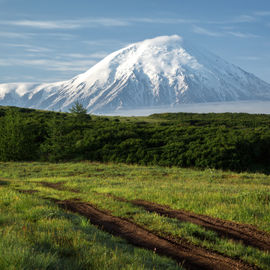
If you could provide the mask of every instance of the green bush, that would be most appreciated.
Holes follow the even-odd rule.
[[[186,167],[211,168],[240,171],[256,171],[269,172],[270,164],[270,116],[266,115],[231,114],[190,114],[186,113],[153,115],[149,117],[145,117],[143,121],[130,118],[117,121],[112,117],[80,117],[73,113],[58,113],[15,108],[7,108],[1,107],[0,112],[0,160],[44,160],[53,161],[86,160],[106,162],[116,162]]]

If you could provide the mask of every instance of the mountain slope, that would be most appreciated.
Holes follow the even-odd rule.
[[[163,105],[170,106],[183,103],[194,103],[228,101],[257,100],[270,100],[270,85],[251,74],[234,65],[230,64],[212,53],[199,49],[184,41],[181,37],[175,35],[159,37],[132,44],[109,55],[86,72],[67,81],[49,84],[0,84],[0,104],[20,106],[45,109],[66,110],[71,106],[74,101],[78,100],[84,104],[90,112],[107,112],[119,109],[130,109]]]

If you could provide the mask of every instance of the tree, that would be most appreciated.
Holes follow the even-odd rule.
[[[33,123],[28,123],[21,115],[21,114],[13,110],[9,109],[6,113],[5,117],[1,118],[0,129],[0,160],[5,161],[27,160],[31,160],[35,159],[36,155],[37,148],[36,143],[36,138],[39,134],[38,133],[37,126]]]
[[[69,110],[70,112],[75,114],[78,115],[83,115],[87,114],[87,110],[83,105],[83,104],[78,101],[75,101],[73,105]]]

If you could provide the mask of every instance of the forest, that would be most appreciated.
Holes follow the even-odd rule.
[[[205,114],[179,113],[154,114],[147,117],[133,117],[99,116],[73,111],[69,113],[45,111],[13,107],[0,107],[0,161],[43,161],[58,162],[87,160],[91,161],[149,165],[204,168],[211,168],[235,171],[239,172],[244,171],[270,173],[270,115],[255,115],[240,113]]]

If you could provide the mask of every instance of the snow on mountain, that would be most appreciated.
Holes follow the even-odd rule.
[[[48,84],[28,84],[22,83],[0,84],[0,105],[7,105],[65,111],[72,106],[73,102],[79,100],[91,112],[111,112],[122,109],[149,108],[155,106],[166,106],[170,107],[178,104],[189,103],[219,102],[253,100],[270,100],[270,85],[253,75],[209,52],[196,47],[184,41],[179,35],[159,37],[132,44],[109,55],[86,72],[66,81]]]

